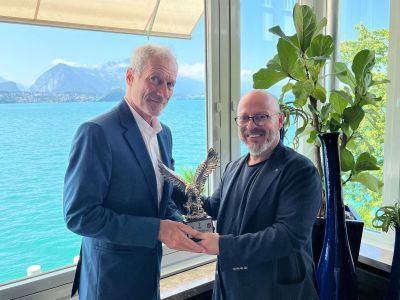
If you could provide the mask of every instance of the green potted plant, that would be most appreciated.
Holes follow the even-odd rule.
[[[309,6],[296,4],[293,10],[293,18],[296,34],[290,36],[285,34],[278,25],[268,30],[279,37],[277,48],[277,54],[267,62],[266,67],[262,68],[253,75],[253,88],[267,89],[286,79],[279,99],[282,111],[285,115],[285,129],[289,128],[294,121],[297,125],[294,141],[295,148],[301,136],[313,146],[314,162],[321,176],[321,183],[324,180],[320,144],[318,134],[330,132],[339,132],[339,144],[341,175],[341,181],[343,185],[349,182],[358,182],[374,191],[382,190],[383,182],[370,172],[379,169],[376,158],[368,151],[357,153],[357,142],[362,142],[363,138],[358,129],[362,122],[373,121],[375,112],[369,108],[382,100],[369,90],[372,86],[389,82],[385,80],[374,80],[372,74],[375,61],[375,52],[367,49],[359,51],[354,57],[350,68],[344,63],[336,61],[333,65],[333,74],[324,75],[324,67],[334,50],[333,37],[320,33],[327,23],[326,17],[317,22],[315,13]],[[361,221],[346,221],[354,261],[357,261],[363,225]],[[334,89],[328,92],[321,84],[321,80],[327,76],[336,76],[343,86],[339,89]],[[319,217],[322,217],[325,209],[322,204]],[[349,228],[354,226],[356,233],[349,233]],[[318,261],[319,253],[317,248],[314,260]],[[345,209],[350,210],[357,219],[357,214],[350,208]],[[290,92],[293,97],[288,97]]]
[[[374,218],[372,221],[372,226],[387,233],[390,227],[395,230],[395,241],[391,271],[388,288],[386,294],[385,299],[400,299],[400,203],[398,202],[393,205],[385,206],[380,207],[376,212]]]

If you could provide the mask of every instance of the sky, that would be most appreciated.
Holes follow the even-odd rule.
[[[48,27],[6,23],[0,23],[0,39],[2,43],[0,50],[0,77],[29,86],[43,73],[56,64],[62,62],[70,65],[92,67],[99,66],[108,62],[120,62],[130,57],[132,51],[136,46],[148,42],[161,43],[171,48],[176,56],[178,61],[180,74],[195,79],[202,80],[204,76],[205,51],[204,44],[204,18],[202,18],[195,29],[191,40],[162,38],[133,35]],[[276,52],[276,45],[277,39],[267,40],[263,37],[266,25],[265,14],[272,11],[271,26],[279,25],[283,28],[291,28],[286,23],[291,23],[291,11],[285,10],[283,6],[286,1],[278,0],[271,0],[272,8],[265,7],[266,0],[241,0],[241,69],[242,81],[251,82],[252,74],[262,67]],[[363,22],[369,29],[382,28],[389,28],[389,6],[390,0],[342,0],[340,38],[342,40],[356,38],[355,25]]]
[[[26,85],[31,85],[41,74],[51,68],[55,63],[62,62],[69,64],[81,66],[98,66],[111,61],[116,62],[122,61],[130,57],[133,49],[137,46],[148,42],[159,43],[171,48],[177,58],[181,71],[188,73],[188,65],[192,65],[193,77],[198,76],[198,64],[204,65],[204,23],[202,19],[197,26],[191,40],[183,39],[171,39],[155,37],[148,38],[144,36],[80,30],[6,23],[0,23],[0,40],[3,41],[0,50],[0,77]]]

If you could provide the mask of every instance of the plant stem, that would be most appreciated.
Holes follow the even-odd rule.
[[[320,148],[319,146],[314,146],[314,155],[316,166],[317,168],[321,178],[323,177],[323,172],[321,159]],[[314,113],[312,113],[312,124],[317,133],[320,133],[320,126],[318,116]],[[317,110],[317,99],[313,98],[315,97],[310,96],[309,98],[311,106],[316,110]]]

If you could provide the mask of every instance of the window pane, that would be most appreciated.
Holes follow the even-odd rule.
[[[174,95],[160,119],[171,128],[173,136],[175,166],[179,173],[184,167],[195,168],[206,156],[205,105],[205,73],[204,18],[199,21],[191,40],[160,38],[79,30],[0,23],[0,34],[7,42],[0,47],[0,129],[0,211],[1,215],[0,230],[0,283],[26,276],[26,270],[29,266],[38,264],[45,271],[72,264],[74,256],[79,254],[81,238],[66,229],[62,214],[62,200],[63,180],[67,164],[72,138],[79,124],[115,106],[121,100],[125,90],[125,71],[130,62],[131,50],[142,43],[159,43],[171,48],[177,58],[179,69]]]
[[[277,52],[276,48],[278,37],[269,31],[270,28],[279,25],[287,35],[293,35],[295,32],[292,16],[292,11],[296,1],[290,0],[281,1],[281,0],[260,1],[240,0],[240,30],[241,52],[241,94],[242,96],[252,89],[253,82],[251,76],[261,68],[265,67],[267,62],[274,57]],[[287,81],[283,80],[268,90],[278,98],[281,96],[281,88]],[[290,128],[287,133],[284,141],[286,145],[291,145],[294,134],[294,128]],[[294,100],[292,93],[285,94],[284,102]],[[245,146],[242,142],[241,147],[241,155],[248,153]]]
[[[356,53],[364,48],[376,51],[376,62],[373,75],[376,80],[386,78],[387,74],[387,57],[389,33],[389,10],[390,0],[379,1],[369,0],[365,1],[357,0],[341,0],[339,39],[340,39],[340,60],[346,62],[350,67],[353,58]],[[359,154],[365,151],[371,151],[376,158],[381,169],[370,173],[382,180],[384,152],[384,130],[385,114],[386,92],[386,85],[382,84],[374,87],[370,91],[383,98],[376,107],[370,105],[370,109],[376,112],[376,116],[370,113],[365,114],[370,121],[363,121],[359,132],[364,137],[363,141],[359,139],[355,146]],[[364,221],[367,228],[371,228],[371,220],[376,210],[380,205],[382,201],[382,193],[371,191],[359,183],[348,182],[345,186],[344,191],[344,199],[347,204],[353,205]]]

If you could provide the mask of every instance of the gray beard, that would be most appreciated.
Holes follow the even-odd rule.
[[[259,157],[261,155],[271,147],[275,140],[276,136],[276,134],[269,139],[269,140],[262,144],[251,144],[249,145],[245,144],[251,156],[255,157]],[[240,137],[243,143],[245,141]]]
[[[257,157],[264,153],[265,151],[269,149],[273,142],[273,140],[269,141],[268,141],[262,144],[254,144],[246,145],[247,148],[252,157]]]

